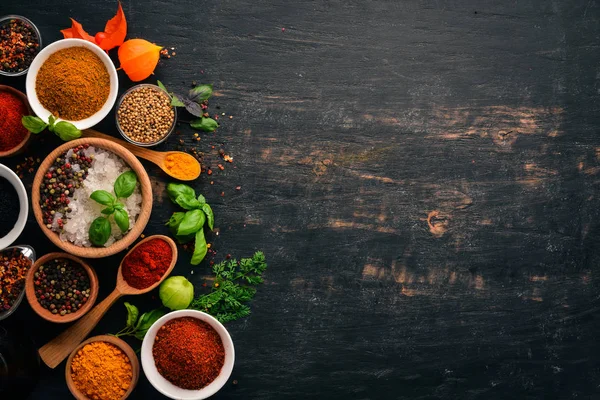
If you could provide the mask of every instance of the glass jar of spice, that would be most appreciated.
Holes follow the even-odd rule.
[[[41,35],[37,27],[28,19],[22,16],[16,15],[8,15],[0,18],[0,75],[9,76],[20,76],[26,74],[32,61],[42,48],[42,40]]]

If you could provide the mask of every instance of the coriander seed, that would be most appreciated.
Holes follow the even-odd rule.
[[[125,95],[117,111],[117,122],[123,134],[133,142],[148,144],[158,142],[170,132],[175,118],[175,112],[169,96],[158,88],[146,86],[142,86]]]

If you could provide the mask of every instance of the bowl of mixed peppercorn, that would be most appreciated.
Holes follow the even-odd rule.
[[[40,50],[42,45],[40,32],[37,28],[31,21],[24,17],[16,15],[8,15],[0,18],[0,75],[9,76],[17,76],[24,75],[28,70],[33,60]]]
[[[39,258],[29,271],[26,279],[25,288],[27,299],[33,310],[41,317],[51,322],[60,323],[71,322],[81,317],[91,309],[97,297],[98,291],[98,281],[96,273],[89,265],[79,258],[66,253],[51,253]]]

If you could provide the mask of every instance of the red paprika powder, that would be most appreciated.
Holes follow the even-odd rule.
[[[158,331],[153,346],[153,355],[157,369],[163,377],[178,387],[191,390],[197,390],[206,386],[216,379],[224,365],[225,355],[224,347],[220,336],[209,324],[196,318],[190,317],[183,317],[171,320],[164,324]]]
[[[21,120],[23,116],[28,115],[28,109],[18,97],[11,93],[6,91],[0,91],[0,151],[7,151],[19,145],[27,136],[28,132],[22,124]]]
[[[124,278],[129,285],[138,289],[144,289],[159,281],[171,264],[172,258],[172,250],[170,245],[162,239],[152,239],[140,245],[128,255],[125,258],[122,263],[122,273]]]

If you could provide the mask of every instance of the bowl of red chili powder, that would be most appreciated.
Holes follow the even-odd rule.
[[[23,151],[31,138],[31,133],[22,125],[21,121],[22,117],[33,113],[29,105],[27,98],[24,93],[9,86],[0,85],[0,124],[0,158],[11,156]]]
[[[234,366],[235,354],[233,343],[228,332],[220,322],[208,314],[194,310],[182,310],[169,313],[156,321],[147,332],[142,345],[141,354],[142,367],[146,376],[152,385],[162,394],[173,399],[192,400],[205,399],[215,394],[223,387],[230,377]]]

